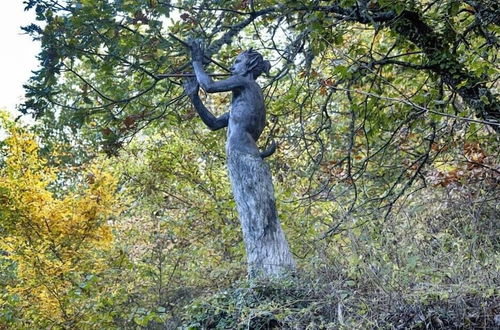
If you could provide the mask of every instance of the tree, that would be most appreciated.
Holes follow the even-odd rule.
[[[22,328],[31,326],[58,327],[76,327],[84,324],[100,313],[96,311],[101,296],[98,292],[98,278],[107,268],[107,254],[110,250],[112,238],[111,229],[106,222],[117,210],[114,206],[116,181],[110,174],[103,171],[97,163],[86,169],[86,183],[78,184],[76,191],[71,191],[69,185],[62,185],[68,191],[64,192],[51,190],[57,178],[57,170],[47,164],[46,160],[39,155],[39,147],[32,134],[8,121],[4,115],[2,127],[7,129],[8,137],[1,142],[0,175],[0,265],[3,271],[12,273],[11,277],[1,277],[2,296],[0,300],[0,323]],[[105,317],[100,317],[104,323]]]
[[[188,61],[182,45],[168,36],[169,31],[184,39],[189,36],[202,37],[210,42],[209,54],[222,63],[228,62],[241,49],[256,46],[276,60],[276,68],[266,90],[269,113],[274,117],[270,131],[283,147],[273,166],[279,177],[285,177],[295,190],[294,200],[331,204],[336,213],[324,229],[324,238],[345,228],[345,219],[356,216],[388,217],[401,198],[436,182],[429,179],[431,173],[438,172],[444,177],[452,170],[443,165],[462,163],[488,166],[467,156],[466,146],[476,142],[486,154],[498,154],[499,101],[498,96],[498,63],[499,5],[494,1],[365,1],[342,0],[331,3],[320,1],[289,2],[261,1],[221,1],[217,2],[185,1],[53,1],[31,0],[26,2],[28,9],[34,8],[45,27],[31,25],[25,30],[42,40],[41,67],[27,86],[28,99],[22,110],[37,115],[41,128],[77,132],[90,140],[97,140],[105,151],[112,155],[138,133],[148,134],[152,131],[175,130],[179,122],[191,119],[192,113],[175,79],[160,79],[158,74],[186,70]],[[213,98],[214,104],[221,104],[221,99]]]

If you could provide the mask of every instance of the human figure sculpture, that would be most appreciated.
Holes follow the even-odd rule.
[[[203,50],[200,42],[196,41],[190,44],[192,59],[192,64],[197,79],[188,79],[184,86],[186,92],[204,123],[212,130],[228,127],[226,149],[229,175],[243,233],[247,256],[249,277],[272,276],[280,276],[295,269],[295,264],[277,216],[271,173],[263,158],[273,154],[277,146],[273,143],[266,151],[260,152],[256,144],[264,128],[266,116],[264,98],[260,87],[255,80],[263,73],[269,73],[270,63],[264,60],[261,54],[251,49],[239,54],[230,70],[232,74],[230,78],[215,82],[203,69]],[[203,104],[198,94],[200,84],[207,93],[232,92],[231,111],[216,118]]]
[[[270,66],[269,61],[264,61],[262,55],[251,49],[239,54],[230,70],[233,75],[228,79],[215,82],[205,72],[202,65],[203,53],[200,43],[192,42],[193,67],[197,77],[187,81],[184,86],[186,91],[202,120],[211,130],[217,130],[228,126],[228,139],[227,146],[249,154],[260,155],[263,159],[273,154],[277,145],[273,142],[271,146],[261,153],[256,144],[265,126],[266,116],[264,100],[260,86],[254,81],[263,73],[269,74]],[[204,105],[198,95],[199,85],[208,93],[232,91],[233,95],[231,112],[226,113],[219,117],[215,117]]]

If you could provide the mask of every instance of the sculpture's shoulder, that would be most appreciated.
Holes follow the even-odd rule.
[[[254,81],[248,81],[243,88],[237,90],[233,90],[233,105],[236,104],[243,103],[247,105],[253,105],[254,107],[262,103],[263,103],[263,94],[261,89],[259,85]]]
[[[246,92],[247,93],[245,93],[247,97],[255,98],[259,98],[259,100],[262,96],[262,90],[260,86],[254,79],[250,78],[251,79],[246,79],[244,88]]]
[[[250,86],[252,97],[258,99],[258,101],[262,103],[264,100],[262,89],[260,85],[254,80],[253,81],[253,78]]]
[[[234,79],[235,83],[237,81],[241,87],[246,88],[250,88],[254,89],[255,88],[259,88],[260,90],[260,87],[255,80],[251,77],[247,76],[235,75],[228,79]]]

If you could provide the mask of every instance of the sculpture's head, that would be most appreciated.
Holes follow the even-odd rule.
[[[263,73],[269,74],[269,71],[271,66],[269,61],[263,59],[262,55],[252,49],[250,49],[239,54],[231,68],[231,72],[234,74],[245,75],[251,73],[254,80],[258,77]]]

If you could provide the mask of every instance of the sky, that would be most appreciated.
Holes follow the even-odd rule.
[[[12,113],[16,114],[15,108],[22,100],[24,93],[22,85],[25,84],[31,75],[31,71],[36,69],[38,65],[36,57],[40,49],[40,44],[31,40],[31,38],[22,31],[20,27],[26,25],[35,21],[33,12],[24,12],[23,0],[0,0],[0,12],[3,13],[0,23],[0,56],[0,109],[5,109]]]

